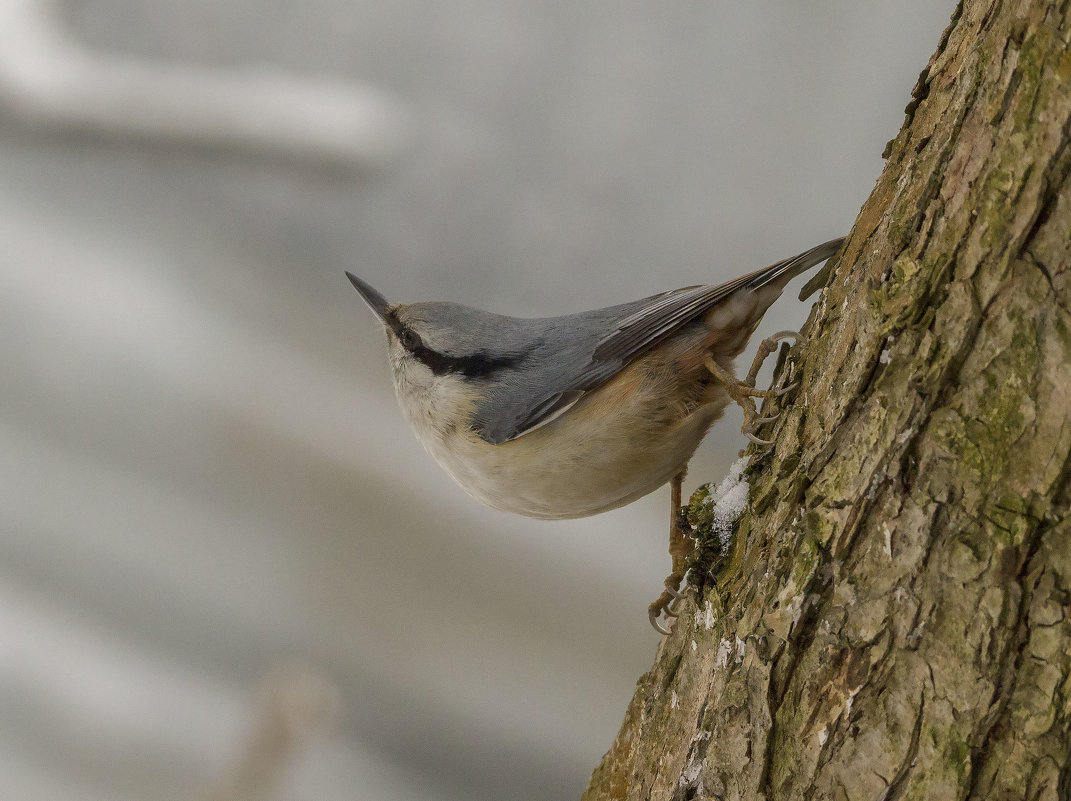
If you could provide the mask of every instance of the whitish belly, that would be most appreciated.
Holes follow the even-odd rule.
[[[470,495],[491,507],[535,518],[560,519],[588,516],[625,505],[661,487],[684,468],[710,426],[719,418],[728,400],[720,392],[699,408],[652,414],[650,403],[609,405],[597,390],[555,421],[512,441],[499,445],[488,444],[472,432],[456,433],[448,440],[423,441],[427,448],[440,464]]]

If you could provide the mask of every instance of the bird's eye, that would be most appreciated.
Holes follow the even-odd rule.
[[[407,349],[411,351],[418,349],[422,343],[419,335],[414,331],[410,329],[405,329],[402,333],[400,337],[401,344]]]

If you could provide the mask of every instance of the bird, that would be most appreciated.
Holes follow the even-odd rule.
[[[754,399],[781,396],[796,386],[757,390],[754,382],[762,361],[796,332],[782,331],[764,340],[744,380],[734,377],[733,360],[743,352],[764,314],[792,278],[836,255],[846,239],[837,238],[723,284],[690,286],[617,305],[557,317],[525,318],[502,315],[451,302],[391,303],[367,282],[347,271],[347,277],[384,328],[396,396],[405,417],[423,447],[469,495],[490,507],[537,519],[555,520],[586,517],[624,506],[669,483],[671,490],[670,554],[673,566],[662,594],[647,610],[652,626],[665,635],[675,615],[693,544],[679,520],[681,486],[690,460],[704,436],[732,401],[744,409],[743,432],[756,443],[773,444],[756,436],[757,427],[775,418],[759,418]]]

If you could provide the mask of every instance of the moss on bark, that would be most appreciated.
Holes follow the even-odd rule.
[[[888,165],[867,203],[789,362],[802,384],[780,421],[766,431],[778,444],[751,465],[751,502],[716,570],[716,580],[696,589],[650,672],[641,678],[621,731],[591,780],[583,799],[953,799],[1071,799],[1071,119],[1071,2],[1054,0],[963,0],[915,89],[903,129],[887,147]],[[711,536],[699,514],[698,537]]]

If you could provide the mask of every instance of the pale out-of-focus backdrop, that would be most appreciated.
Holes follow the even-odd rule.
[[[184,0],[0,0],[0,771],[0,798],[72,801],[217,799],[546,801],[575,798],[615,731],[657,641],[645,613],[666,572],[666,490],[601,518],[559,523],[533,522],[478,507],[430,462],[396,411],[378,328],[342,274],[352,269],[395,300],[449,299],[522,315],[562,314],[694,283],[722,281],[847,231],[882,167],[882,146],[897,132],[913,81],[938,41],[954,0],[664,3],[497,0],[481,2]],[[686,489],[720,476],[742,442],[735,410],[699,451]],[[761,330],[799,326],[808,307],[784,298]]]

